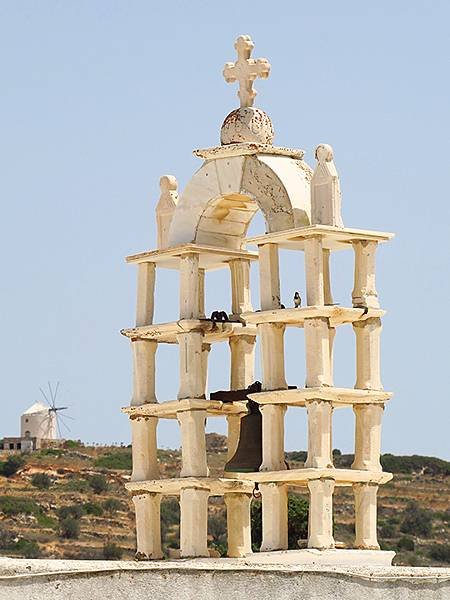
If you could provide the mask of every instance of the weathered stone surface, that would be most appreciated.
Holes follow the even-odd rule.
[[[260,109],[252,107],[244,107],[232,111],[225,119],[221,128],[221,144],[225,145],[237,143],[254,143],[271,145],[274,138],[274,132],[272,123],[268,115]]]
[[[340,567],[291,564],[277,565],[257,562],[257,555],[247,559],[204,559],[154,562],[96,561],[61,561],[1,559],[0,597],[10,600],[21,600],[25,597],[31,600],[73,600],[81,598],[92,600],[117,600],[130,597],[131,589],[133,600],[165,600],[176,597],[180,600],[241,600],[249,597],[249,590],[256,591],[260,600],[309,600],[314,597],[323,600],[423,600],[446,600],[450,592],[450,569],[395,567]],[[361,563],[369,560],[370,551],[361,551]],[[323,552],[309,550],[309,555],[322,556]],[[339,553],[335,550],[326,553]]]

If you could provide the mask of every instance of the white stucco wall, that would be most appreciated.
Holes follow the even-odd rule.
[[[194,560],[146,563],[131,562],[34,560],[0,559],[0,599],[11,600],[61,600],[105,600],[127,599],[138,600],[245,600],[320,600],[447,600],[450,596],[450,569],[385,567],[371,568],[328,568],[306,567],[302,569],[291,565],[246,565],[243,560],[224,559]]]

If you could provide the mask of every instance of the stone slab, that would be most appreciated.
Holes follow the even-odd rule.
[[[218,416],[222,417],[233,414],[244,414],[248,412],[246,403],[237,401],[225,403],[221,401],[194,398],[192,399],[173,400],[160,403],[147,403],[137,406],[128,406],[121,409],[125,414],[128,414],[131,419],[154,417],[169,419],[177,419],[177,413],[194,410],[205,410],[208,416]]]
[[[385,311],[381,309],[368,308],[370,309],[361,308],[332,306],[324,305],[326,306],[305,306],[301,308],[295,308],[275,309],[242,313],[241,318],[248,324],[273,323],[281,323],[287,326],[303,327],[305,319],[318,318],[328,318],[330,322],[330,327],[357,322],[364,321],[371,318],[380,318],[385,315]]]
[[[235,259],[254,260],[258,260],[258,254],[251,251],[223,248],[192,243],[184,243],[169,248],[153,250],[131,255],[126,257],[126,263],[137,264],[148,262],[156,263],[158,267],[178,270],[181,257],[193,253],[199,255],[199,268],[206,270],[213,270],[228,267],[228,262]]]
[[[263,471],[252,473],[238,473],[236,472],[228,474],[234,479],[242,481],[252,481],[256,483],[276,483],[301,486],[306,486],[308,482],[320,479],[331,479],[335,481],[336,485],[348,486],[354,483],[375,483],[381,485],[386,483],[392,479],[392,474],[387,472],[377,471],[370,471],[354,469],[320,468],[299,468],[274,471]],[[224,476],[228,476],[227,472]]]
[[[230,337],[238,335],[257,335],[257,330],[255,326],[247,326],[240,322],[215,322],[208,319],[180,319],[180,320],[166,323],[146,325],[137,327],[122,329],[121,334],[129,338],[136,340],[152,340],[161,343],[176,344],[178,341],[177,334],[195,331],[201,331],[204,335],[204,343],[214,343],[228,340]]]
[[[279,404],[289,406],[294,406],[305,407],[308,402],[315,400],[324,400],[332,403],[333,408],[337,408],[362,404],[383,404],[392,398],[393,393],[380,390],[364,390],[353,388],[340,388],[323,386],[321,387],[303,388],[283,390],[275,390],[251,394],[248,397],[259,404]]]
[[[437,568],[383,567],[340,567],[252,564],[245,559],[201,559],[140,563],[128,561],[91,561],[4,559],[0,560],[0,600],[79,600],[117,600],[127,598],[135,600],[165,600],[173,598],[181,600],[238,600],[258,598],[262,600],[448,600],[450,593],[450,569]]]
[[[282,147],[277,147],[266,144],[241,142],[243,143],[236,143],[203,149],[197,149],[193,151],[194,155],[207,160],[211,160],[219,158],[225,158],[237,156],[261,155],[283,156],[301,160],[304,156],[304,151],[300,149],[294,149]]]
[[[266,234],[253,237],[246,240],[246,244],[253,244],[260,245],[270,243],[277,244],[279,248],[293,250],[304,250],[304,240],[310,237],[321,236],[323,248],[332,251],[352,248],[352,241],[375,241],[380,243],[388,241],[394,237],[393,233],[347,228],[338,228],[333,226],[317,225],[310,225],[312,226],[303,227]]]

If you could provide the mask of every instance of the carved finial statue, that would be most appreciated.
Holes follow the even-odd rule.
[[[240,99],[240,107],[252,107],[257,93],[253,88],[253,82],[258,77],[265,79],[269,77],[271,65],[266,58],[256,59],[250,58],[254,45],[249,35],[241,35],[236,41],[234,46],[237,51],[238,58],[235,63],[230,62],[226,63],[223,72],[224,77],[227,83],[239,82],[239,88],[238,95]]]
[[[158,242],[158,249],[162,249],[168,246],[169,229],[172,220],[173,214],[178,202],[178,184],[176,178],[171,175],[165,175],[160,178],[160,187],[161,193],[159,201],[156,207],[157,230]]]
[[[318,161],[311,181],[311,223],[339,227],[344,227],[341,215],[341,196],[339,178],[333,158],[333,150],[331,146],[327,144],[321,144],[316,147],[315,157]]]

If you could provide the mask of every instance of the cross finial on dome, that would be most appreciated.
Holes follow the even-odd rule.
[[[240,107],[252,107],[257,93],[253,88],[253,81],[258,77],[265,79],[269,77],[271,65],[266,58],[255,59],[250,58],[254,45],[249,35],[240,35],[237,39],[234,45],[238,55],[238,60],[234,63],[230,62],[226,63],[223,72],[224,77],[227,83],[239,82],[239,88],[238,95],[240,99]]]

